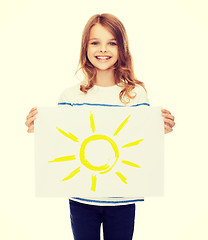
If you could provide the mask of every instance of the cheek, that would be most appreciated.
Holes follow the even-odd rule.
[[[88,46],[87,51],[86,53],[88,54],[86,54],[89,58],[89,54],[90,52],[89,47]]]
[[[118,59],[119,57],[118,49],[114,49],[113,53],[116,58]]]
[[[89,61],[92,55],[90,48],[88,48],[87,51],[87,59],[88,57]]]
[[[93,65],[94,60],[95,62],[94,55],[94,51],[93,53],[92,49],[88,48],[87,50],[86,57],[87,55],[87,60],[89,63]]]
[[[92,57],[94,54],[94,49],[93,49],[90,47],[88,47],[87,51],[87,55],[88,57]]]
[[[89,52],[88,49],[86,55],[89,60]]]

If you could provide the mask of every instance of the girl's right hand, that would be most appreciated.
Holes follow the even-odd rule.
[[[27,119],[25,123],[25,124],[28,128],[27,132],[30,133],[34,132],[34,120],[36,119],[35,115],[38,113],[37,108],[38,107],[35,107],[31,109],[26,119]]]

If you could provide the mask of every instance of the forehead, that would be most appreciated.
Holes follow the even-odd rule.
[[[100,24],[96,24],[91,28],[90,35],[90,39],[94,38],[106,40],[112,39],[116,39],[115,38],[111,32],[106,28]]]

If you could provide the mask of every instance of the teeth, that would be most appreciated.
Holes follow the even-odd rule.
[[[99,56],[95,57],[98,59],[105,60],[110,59],[110,57],[97,57]]]

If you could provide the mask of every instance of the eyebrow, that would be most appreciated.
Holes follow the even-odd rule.
[[[89,41],[94,40],[101,40],[98,38],[93,38],[89,39]],[[108,40],[110,41],[114,41],[112,40],[116,41],[116,39],[114,38],[110,39]]]

